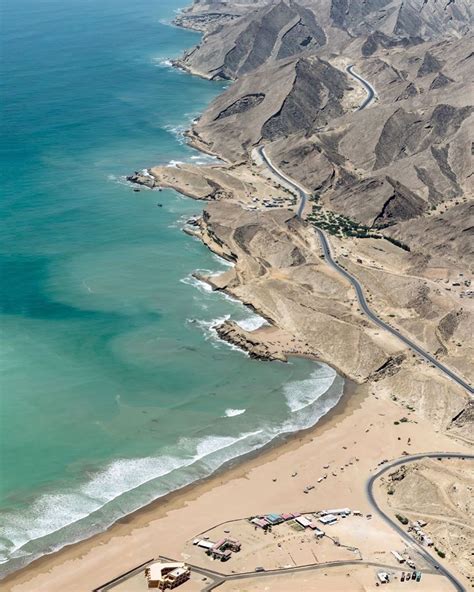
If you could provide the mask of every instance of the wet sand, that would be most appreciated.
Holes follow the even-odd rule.
[[[166,496],[121,520],[105,532],[40,559],[2,581],[3,590],[47,592],[91,590],[151,558],[161,555],[180,559],[186,541],[216,524],[233,519],[271,511],[307,511],[337,506],[357,508],[364,512],[372,511],[365,494],[365,481],[381,459],[399,457],[405,449],[410,453],[434,450],[458,450],[462,447],[453,440],[435,432],[428,422],[393,424],[401,417],[401,409],[392,402],[378,398],[374,387],[347,382],[344,396],[339,404],[314,427],[219,471],[209,478]],[[303,490],[310,483],[316,487],[307,495]],[[329,476],[321,484],[316,481],[325,472]],[[389,529],[380,522],[380,528]]]

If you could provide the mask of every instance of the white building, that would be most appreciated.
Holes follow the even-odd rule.
[[[312,521],[307,518],[308,517],[302,516],[300,516],[295,518],[295,521],[305,528],[309,526],[310,525]]]
[[[338,517],[333,514],[325,514],[319,518],[319,522],[320,522],[325,525],[329,525],[333,524],[337,522],[337,518]]]
[[[196,543],[198,547],[206,549],[210,549],[214,547],[215,543],[211,541],[203,539],[201,540],[200,540]]]
[[[400,555],[397,551],[392,550],[391,552],[392,554],[399,563],[401,564],[405,562],[405,558]]]
[[[322,511],[321,514],[324,515],[331,514],[337,516],[348,516],[351,514],[351,510],[348,508],[340,508],[338,509],[334,509]]]

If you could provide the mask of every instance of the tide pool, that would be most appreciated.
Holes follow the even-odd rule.
[[[198,41],[199,35],[169,25],[174,13],[185,1],[60,0],[6,0],[3,9],[2,144],[1,261],[1,388],[0,573],[5,574],[43,554],[103,529],[119,518],[166,493],[209,474],[226,461],[257,449],[281,434],[311,426],[339,400],[343,382],[330,367],[305,360],[293,360],[288,364],[258,362],[217,339],[213,327],[218,320],[231,317],[251,329],[262,321],[236,301],[212,292],[192,277],[194,270],[218,271],[226,267],[198,241],[180,232],[185,220],[203,209],[201,204],[170,191],[134,191],[124,180],[128,173],[153,164],[206,158],[185,145],[181,133],[223,87],[170,68],[167,61]]]

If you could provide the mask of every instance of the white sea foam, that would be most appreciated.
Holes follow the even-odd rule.
[[[284,386],[284,391],[288,406],[293,413],[305,408],[313,403],[331,387],[337,375],[335,371],[328,366],[322,366],[315,370],[308,379],[291,382]]]
[[[208,294],[213,292],[212,286],[206,282],[197,278],[192,274],[190,274],[184,278],[181,278],[180,281],[181,283],[192,286],[198,289],[202,293]],[[208,270],[198,270],[198,273],[202,273],[208,275],[212,273]]]
[[[184,134],[189,125],[184,125],[180,124],[182,125],[166,125],[165,124],[164,129],[174,136],[179,143],[184,144],[185,142],[185,136]]]
[[[254,314],[247,318],[241,320],[235,321],[239,326],[246,331],[253,331],[263,326],[268,325],[267,321],[262,317],[256,314]]]
[[[174,68],[173,67],[172,61],[168,58],[160,57],[156,58],[153,58],[153,62],[155,66],[170,69]]]
[[[212,155],[201,153],[199,154],[190,156],[190,160],[194,163],[192,164],[205,165],[215,164],[221,161],[220,160],[220,159]]]
[[[3,563],[13,556],[17,558],[28,554],[20,551],[26,544],[48,536],[78,522],[103,508],[121,496],[143,485],[167,476],[178,469],[183,469],[204,461],[208,469],[215,470],[224,462],[242,453],[230,450],[233,446],[260,434],[261,430],[241,434],[235,437],[225,436],[207,436],[198,440],[194,439],[182,438],[178,444],[178,448],[191,451],[190,455],[183,458],[164,456],[117,460],[95,475],[86,483],[76,491],[64,492],[44,495],[35,501],[27,511],[4,514],[2,538],[8,540],[10,544],[3,548]],[[133,511],[134,507],[126,511]]]
[[[213,346],[217,349],[224,347],[237,351],[247,356],[249,355],[247,351],[234,344],[220,338],[215,328],[230,319],[230,315],[224,315],[224,316],[212,319],[213,320],[194,320],[192,321],[188,319],[188,322],[192,322],[201,328],[207,341],[210,341]]]
[[[246,409],[235,409],[230,408],[226,409],[224,417],[232,417],[244,414],[246,411]]]
[[[106,528],[120,517],[169,492],[210,474],[228,461],[264,446],[280,435],[294,432],[312,426],[338,402],[342,394],[342,379],[340,389],[323,390],[323,384],[330,388],[337,376],[329,367],[321,366],[313,374],[311,379],[289,383],[286,393],[294,413],[278,425],[262,425],[260,429],[235,436],[224,436],[210,435],[199,439],[181,438],[177,447],[182,455],[164,454],[160,456],[118,460],[91,476],[90,480],[75,491],[58,492],[42,496],[25,511],[6,513],[3,517],[3,542],[10,541],[3,549],[4,561],[14,557],[15,567],[1,568],[4,574],[25,564],[44,553],[46,549],[51,552]],[[245,409],[228,408],[225,417],[231,417],[244,413]]]
[[[215,338],[216,335],[215,328],[221,324],[230,319],[230,315],[223,315],[225,316],[215,318],[211,320],[196,320],[195,323],[203,330],[206,335],[206,339]]]
[[[220,264],[226,267],[234,267],[235,265],[235,263],[226,259],[222,257],[221,257],[215,253],[212,254],[212,255],[215,260]]]

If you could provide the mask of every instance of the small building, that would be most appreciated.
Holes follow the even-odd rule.
[[[145,570],[145,576],[148,581],[148,588],[155,588],[160,590],[173,589],[190,579],[191,572],[190,568],[185,564],[180,562],[167,563],[161,562],[155,562],[147,567]]]
[[[215,543],[211,548],[206,551],[213,559],[217,559],[223,561],[227,561],[231,556],[232,552],[239,552],[241,548],[241,543],[234,539],[228,538],[224,538]]]
[[[231,558],[231,554],[232,554],[230,549],[223,550],[221,549],[216,549],[214,548],[207,551],[207,554],[211,556],[214,560],[215,559],[219,560],[223,562],[227,561]]]
[[[423,544],[430,547],[431,546],[433,546],[433,540],[427,535],[423,533],[421,536],[421,540],[422,544]]]
[[[281,514],[281,516],[284,521],[292,519],[296,516],[295,515],[291,513],[285,513]]]
[[[396,551],[392,550],[391,552],[392,554],[398,562],[399,563],[401,564],[405,562],[405,558],[402,556]]]
[[[337,516],[348,516],[351,514],[351,510],[348,508],[338,508],[340,509],[336,509],[326,510],[321,512],[322,515],[326,515],[331,514]]]
[[[253,518],[250,522],[255,525],[259,527],[264,529],[268,527],[269,525],[269,523],[264,518],[260,518],[256,517],[257,518]]]
[[[337,518],[338,517],[333,514],[326,514],[328,515],[324,515],[319,518],[319,522],[320,522],[325,525],[331,525],[337,522]]]
[[[377,576],[381,584],[388,583],[389,583],[389,574],[386,572],[377,572]]]
[[[224,542],[224,546],[229,549],[233,552],[239,552],[241,549],[241,544],[238,540],[230,538],[226,538]]]
[[[277,525],[283,522],[284,520],[280,514],[272,513],[271,514],[265,515],[265,520],[271,524],[272,525]]]
[[[304,528],[308,527],[311,523],[312,521],[307,518],[308,517],[302,516],[298,516],[300,517],[296,517],[295,521],[299,524]]]
[[[196,543],[198,547],[203,548],[208,550],[213,548],[215,544],[213,541],[205,540],[206,539],[201,539]]]
[[[312,527],[310,524],[310,526],[312,529],[316,538],[320,538],[324,537],[325,533],[317,527],[316,527],[314,523],[312,523]]]

